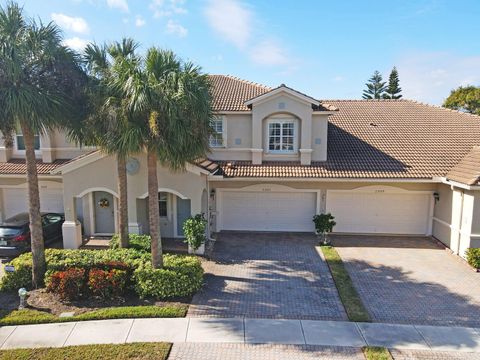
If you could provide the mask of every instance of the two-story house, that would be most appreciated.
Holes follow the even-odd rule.
[[[433,235],[462,257],[467,247],[480,247],[480,148],[480,117],[404,100],[319,100],[283,85],[273,89],[229,76],[211,75],[216,116],[213,126],[215,132],[210,138],[211,151],[207,158],[188,165],[185,172],[176,173],[159,166],[158,184],[162,237],[182,237],[182,222],[191,214],[205,213],[209,221],[209,234],[225,230],[313,232],[312,215],[330,211],[337,220],[337,233]],[[115,158],[91,149],[80,149],[67,142],[61,133],[53,133],[38,139],[38,159],[42,211],[64,211],[66,219],[63,228],[65,247],[75,248],[81,245],[83,237],[90,235],[108,235],[117,231],[117,186]],[[21,134],[17,134],[14,149],[0,147],[1,218],[27,210],[25,169]],[[128,200],[129,230],[134,233],[148,233],[147,178],[146,154],[135,154],[128,161]]]

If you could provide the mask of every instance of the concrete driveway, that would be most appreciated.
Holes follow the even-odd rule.
[[[275,233],[249,233],[233,232],[220,234],[210,259],[203,264],[206,272],[206,283],[202,290],[195,295],[187,316],[266,318],[303,319],[322,320],[345,320],[346,316],[335,286],[326,263],[315,250],[316,238],[309,234]]]
[[[462,260],[449,253],[433,239],[422,237],[343,236],[334,236],[334,243],[363,301],[374,321],[383,322],[480,327],[480,274],[470,270]]]

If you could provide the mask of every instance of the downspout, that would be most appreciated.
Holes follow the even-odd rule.
[[[459,255],[460,257],[460,248],[462,232],[463,220],[464,197],[464,190],[461,190],[461,201],[460,206],[461,204],[460,213],[460,217],[457,242],[455,254]],[[454,188],[452,185],[452,189],[454,192]]]
[[[205,177],[206,181],[207,197],[206,202],[207,200],[207,207],[206,211],[207,221],[207,237],[209,241],[215,241],[215,239],[211,237],[211,221],[210,202],[210,187],[208,179],[209,175],[206,175]]]

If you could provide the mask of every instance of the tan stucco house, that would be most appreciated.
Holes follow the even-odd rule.
[[[480,117],[405,100],[318,100],[283,85],[273,89],[229,76],[211,75],[214,88],[214,107],[217,117],[213,124],[216,133],[210,139],[211,151],[206,159],[191,163],[184,172],[175,173],[159,166],[158,183],[162,235],[168,237],[182,237],[182,223],[190,214],[205,213],[209,221],[209,234],[227,230],[313,232],[312,215],[329,211],[336,217],[338,233],[424,235],[436,237],[455,253],[463,256],[467,248],[480,246],[480,147]],[[92,149],[79,148],[66,141],[63,134],[55,132],[38,138],[38,160],[42,211],[64,211],[66,219],[63,227],[65,248],[78,248],[86,236],[111,234],[117,231],[117,185],[115,159]],[[27,209],[27,199],[23,140],[21,134],[16,134],[14,148],[0,147],[0,215],[2,219]],[[135,233],[148,233],[147,194],[147,170],[145,154],[136,154],[128,160],[129,231]]]

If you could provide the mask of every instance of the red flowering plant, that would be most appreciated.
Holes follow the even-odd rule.
[[[58,271],[53,273],[48,284],[47,290],[56,294],[63,300],[69,300],[69,301],[78,299],[84,295],[86,290],[86,278],[84,269],[76,268],[70,268],[64,271]]]
[[[103,270],[98,268],[94,268],[89,271],[88,280],[88,286],[91,292],[94,296],[98,296],[104,299],[111,297],[114,297],[122,295],[126,287],[128,276],[127,271],[118,269]]]

